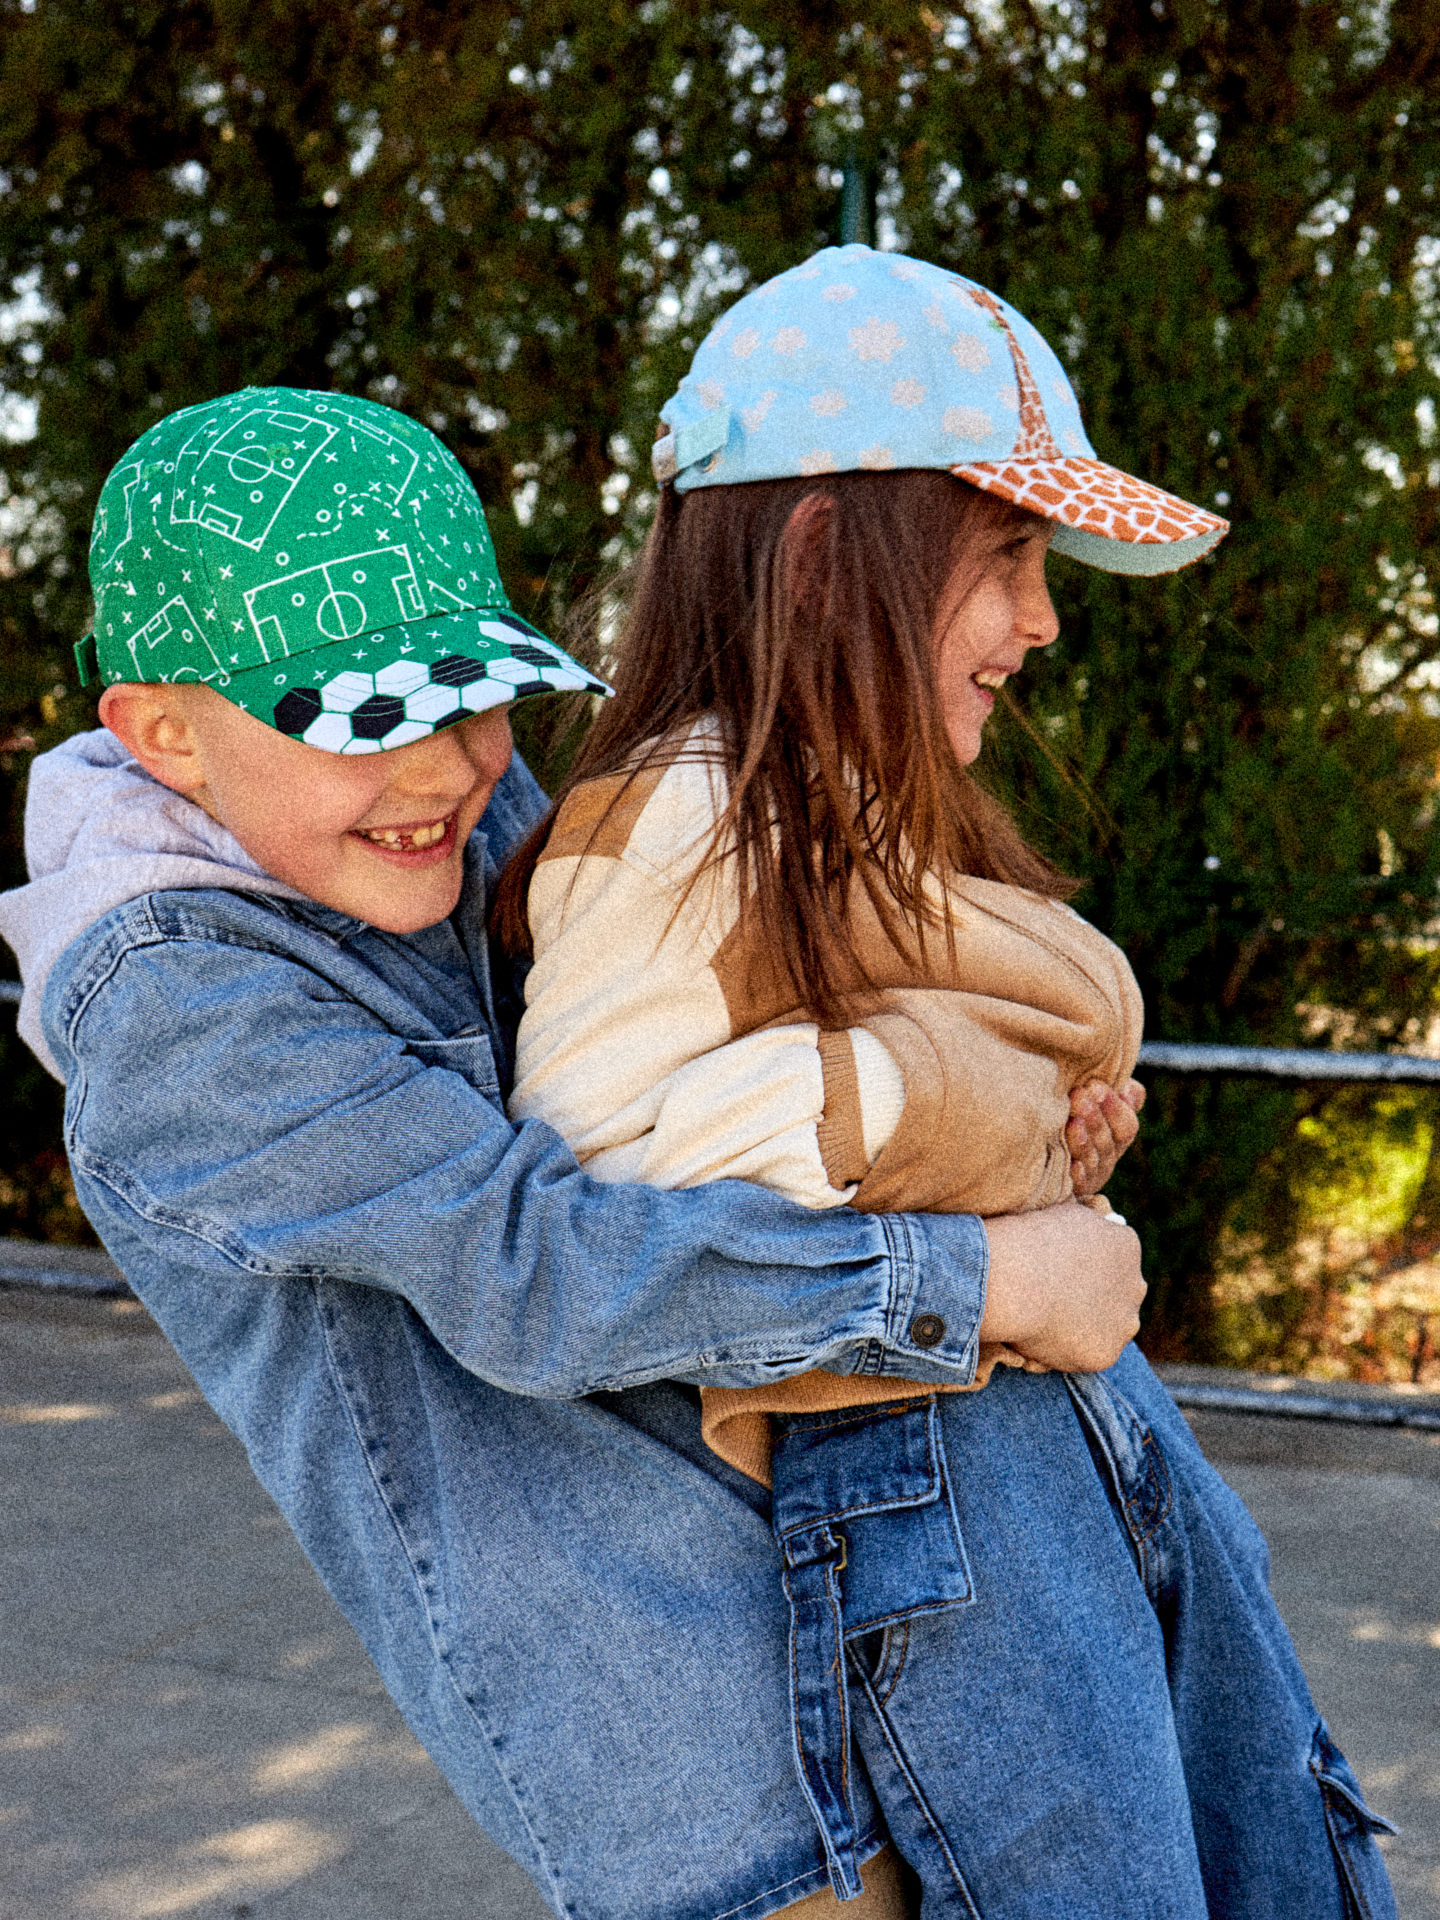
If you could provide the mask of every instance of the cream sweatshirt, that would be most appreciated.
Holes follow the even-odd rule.
[[[937,911],[950,904],[955,938],[949,948],[942,926],[895,947],[857,877],[850,907],[858,947],[879,991],[851,1028],[828,1032],[808,1017],[767,953],[749,948],[740,922],[738,861],[729,857],[694,878],[710,849],[726,790],[710,724],[701,721],[670,765],[587,783],[561,808],[531,882],[528,904],[535,953],[519,1035],[511,1115],[553,1124],[595,1177],[681,1187],[725,1177],[750,1178],[806,1205],[1005,1214],[1056,1203],[1071,1193],[1065,1132],[1071,1090],[1095,1077],[1121,1087],[1134,1068],[1141,1036],[1141,998],[1123,954],[1068,907],[998,883],[958,875],[930,891]],[[815,1371],[759,1390],[703,1390],[705,1439],[723,1457],[760,1481],[769,1481],[769,1415],[928,1394],[933,1388]],[[1009,1348],[982,1349],[973,1388],[985,1385],[995,1364],[1030,1365]]]

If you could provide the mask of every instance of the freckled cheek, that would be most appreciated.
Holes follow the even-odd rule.
[[[513,738],[508,714],[503,713],[484,717],[477,723],[476,736],[472,736],[472,757],[477,775],[477,783],[488,781],[492,786],[502,777],[508,766],[513,753]]]
[[[371,817],[385,799],[388,780],[379,777],[359,778],[352,775],[347,779],[339,780],[314,794],[309,818],[317,835],[343,840],[345,836],[361,828]],[[378,764],[383,756],[373,756]]]

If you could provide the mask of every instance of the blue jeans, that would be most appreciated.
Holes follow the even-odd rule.
[[[1349,1767],[1330,1741],[1267,1589],[1268,1552],[1247,1511],[1204,1460],[1174,1403],[1133,1348],[1108,1374],[1072,1377],[998,1372],[984,1393],[777,1420],[773,1526],[786,1563],[797,1772],[823,1840],[836,1896],[852,1894],[869,1843],[856,1789],[856,1749],[896,1844],[923,1881],[924,1915],[1046,1920],[1394,1920],[1393,1894],[1372,1834],[1387,1827],[1367,1811]]]

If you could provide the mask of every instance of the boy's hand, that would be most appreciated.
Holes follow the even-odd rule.
[[[1139,1311],[1146,1289],[1141,1270],[1140,1243],[1135,1233],[1073,1200],[1035,1211],[985,1220],[990,1249],[990,1267],[985,1310],[979,1330],[981,1341],[1007,1344],[1028,1358],[1065,1371],[1096,1371],[1110,1367],[1139,1329]]]
[[[1146,1097],[1146,1088],[1132,1078],[1118,1093],[1106,1083],[1097,1079],[1075,1090],[1071,1096],[1071,1116],[1064,1133],[1071,1156],[1072,1189],[1079,1199],[1100,1193],[1121,1156],[1138,1135],[1138,1116]]]

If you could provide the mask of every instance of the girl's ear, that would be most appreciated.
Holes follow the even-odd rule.
[[[799,613],[821,598],[826,572],[824,557],[825,540],[833,510],[833,500],[824,493],[810,493],[800,500],[792,511],[782,532],[779,549],[786,597]]]
[[[206,785],[199,744],[185,696],[190,690],[166,684],[121,683],[109,686],[100,697],[99,718],[153,778],[177,792],[190,795]]]

